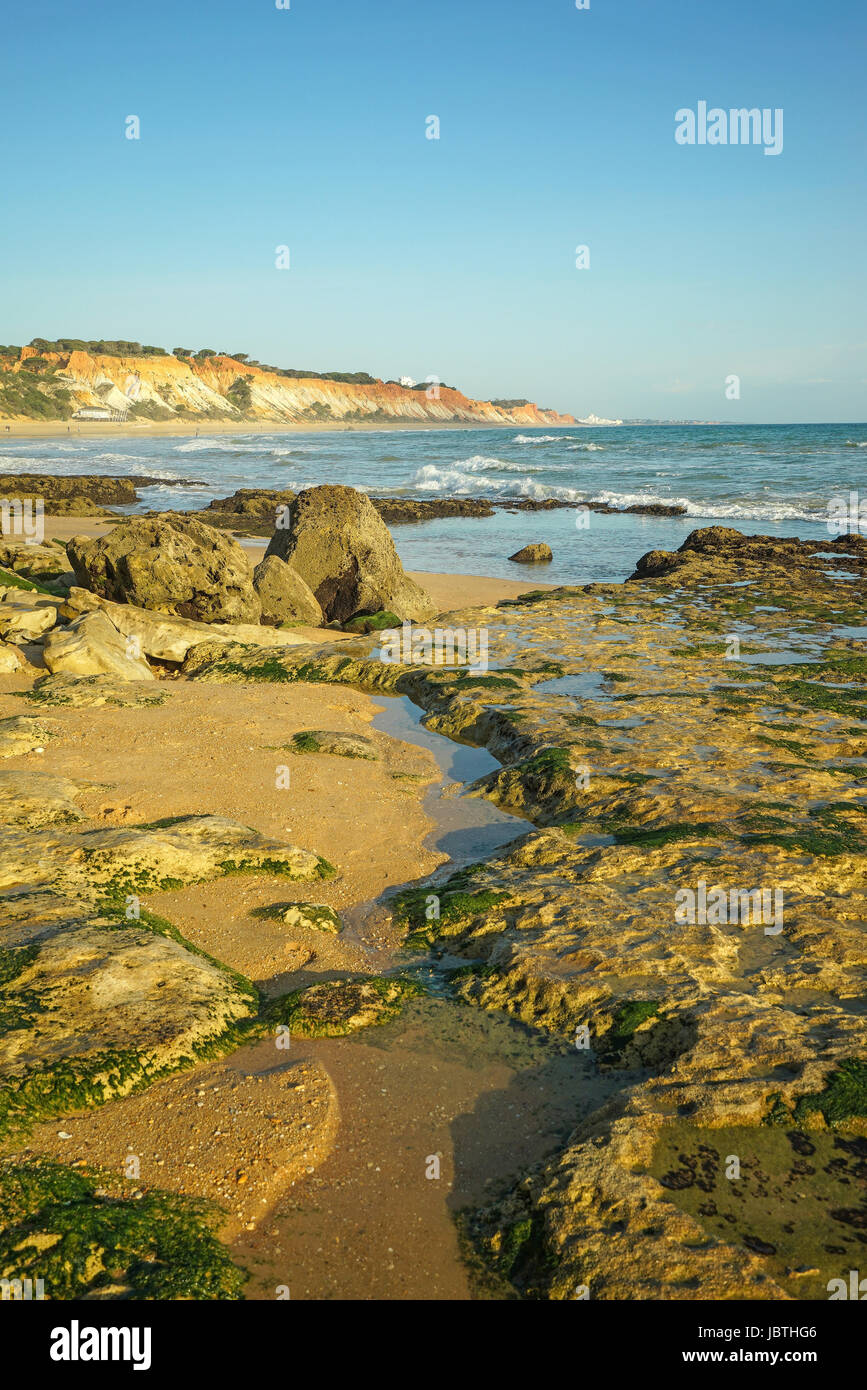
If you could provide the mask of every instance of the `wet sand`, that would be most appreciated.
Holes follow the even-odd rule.
[[[211,1199],[225,1210],[222,1237],[250,1276],[246,1297],[269,1300],[287,1285],[293,1298],[467,1299],[478,1295],[460,1253],[454,1213],[545,1156],[564,1138],[592,1087],[580,1056],[503,1017],[485,1014],[441,995],[435,990],[394,1023],[350,1038],[294,1039],[286,1050],[269,1038],[160,1082],[140,1094],[36,1126],[22,1151],[106,1171],[127,1198],[157,1188]],[[222,814],[320,852],[339,866],[340,877],[314,887],[249,874],[146,896],[144,905],[170,919],[190,942],[248,976],[269,996],[346,974],[418,969],[419,958],[403,952],[381,896],[451,865],[446,855],[459,842],[470,856],[523,834],[526,824],[483,801],[442,796],[443,791],[488,769],[495,760],[424,730],[408,701],[370,697],[343,687],[272,686],[222,687],[168,680],[162,706],[51,710],[58,727],[42,753],[4,760],[9,770],[34,766],[85,783],[80,805],[94,826],[131,824],[192,811]],[[292,755],[284,749],[293,732],[322,725],[374,737],[380,761]],[[344,917],[345,932],[336,936],[257,915],[268,904],[313,899],[329,904]],[[0,677],[0,718],[19,713],[27,675]],[[275,791],[275,763],[291,763],[291,787]]]

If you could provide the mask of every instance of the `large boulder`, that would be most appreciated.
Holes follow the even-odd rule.
[[[276,627],[285,622],[297,622],[318,628],[324,621],[321,607],[315,596],[299,574],[275,554],[269,554],[255,567],[253,580],[262,608],[261,623]]]
[[[252,566],[238,542],[190,516],[174,513],[129,520],[99,539],[74,536],[67,545],[67,553],[79,585],[107,599],[206,623],[259,623],[261,605],[252,583]]]
[[[123,680],[154,680],[154,674],[133,643],[121,635],[103,612],[91,612],[83,615],[66,628],[55,628],[45,640],[43,654],[46,667],[52,674],[58,672],[79,676],[87,676],[104,674],[118,677]]]
[[[426,593],[405,574],[388,530],[367,497],[351,487],[326,485],[302,490],[288,511],[288,526],[276,530],[265,554],[285,560],[312,590],[327,620],[343,622],[361,612],[373,613],[388,609],[403,620],[425,621],[437,613]]]

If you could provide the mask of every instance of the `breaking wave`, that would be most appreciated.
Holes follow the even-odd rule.
[[[509,441],[516,444],[538,444],[554,442],[559,442],[563,439],[569,438],[569,436],[536,435],[532,436],[524,435],[520,434]]]
[[[269,442],[268,438],[255,438],[246,443],[236,437],[228,436],[222,439],[217,439],[206,437],[196,438],[174,445],[174,452],[191,453],[209,451],[237,456],[270,454],[275,457],[284,457],[298,453],[319,452],[319,446],[309,443],[276,446]]]

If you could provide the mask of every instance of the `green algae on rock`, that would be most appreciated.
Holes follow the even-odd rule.
[[[0,1279],[42,1280],[43,1296],[52,1300],[89,1299],[241,1299],[246,1274],[235,1266],[214,1232],[220,1214],[205,1203],[165,1192],[154,1191],[109,1195],[105,1184],[113,1184],[113,1175],[90,1173],[42,1159],[27,1162],[0,1160]]]
[[[303,927],[338,935],[343,930],[343,924],[338,913],[328,905],[308,902],[294,902],[292,903],[277,903],[253,910],[251,915],[265,919],[277,920],[292,928]]]
[[[362,1028],[387,1022],[396,1017],[407,1000],[424,992],[423,987],[415,981],[399,977],[366,977],[354,980],[331,980],[309,986],[275,1001],[269,1006],[266,1015],[273,1023],[287,1026],[292,1034],[309,1037],[342,1036]]]
[[[69,706],[75,708],[109,705],[123,707],[161,704],[168,698],[167,690],[154,690],[147,682],[129,682],[110,675],[81,676],[58,673],[41,677],[29,691],[19,692],[23,697],[38,703],[48,705]]]
[[[192,946],[168,923],[142,909],[138,895],[239,872],[282,875],[295,880],[319,879],[336,872],[321,856],[268,838],[219,816],[176,816],[161,825],[93,830],[69,825],[69,814],[25,828],[13,824],[0,849],[0,945],[6,954],[0,985],[0,1006],[7,1025],[0,1035],[0,1133],[26,1129],[34,1120],[130,1093],[198,1060],[233,1050],[256,1029],[260,998],[250,982]],[[62,790],[56,796],[77,814]]]
[[[379,756],[375,742],[366,736],[342,732],[319,730],[307,730],[293,735],[290,747],[292,752],[301,753],[328,754],[371,761],[378,760]]]

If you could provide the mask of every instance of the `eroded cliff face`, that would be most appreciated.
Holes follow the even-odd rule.
[[[36,388],[48,398],[60,390],[69,392],[70,414],[79,407],[107,405],[149,418],[193,418],[297,423],[337,421],[401,422],[440,422],[463,421],[496,425],[573,425],[574,417],[528,404],[509,408],[465,397],[461,392],[443,386],[419,390],[381,381],[364,384],[309,378],[293,378],[221,355],[195,360],[164,356],[108,356],[79,351],[40,354],[32,347],[24,347],[17,360],[0,360],[0,377],[36,370],[39,379]],[[38,418],[39,411],[5,409],[0,399],[0,418],[17,419]]]

